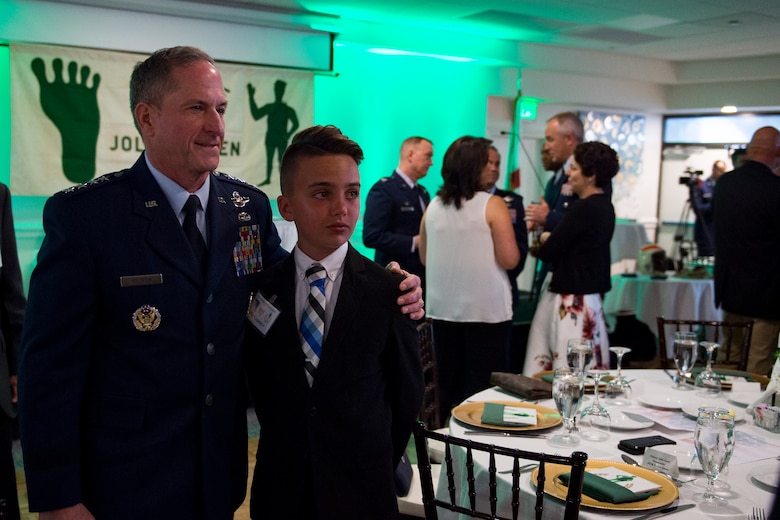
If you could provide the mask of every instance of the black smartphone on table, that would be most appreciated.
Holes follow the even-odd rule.
[[[619,449],[628,453],[636,455],[640,455],[643,454],[646,448],[659,445],[676,444],[676,441],[659,435],[653,435],[655,436],[650,436],[626,439],[621,440],[618,445]]]

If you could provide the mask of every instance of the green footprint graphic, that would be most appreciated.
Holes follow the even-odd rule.
[[[100,83],[100,74],[93,75],[92,88],[88,88],[86,84],[90,73],[90,67],[83,65],[80,72],[80,81],[77,81],[78,65],[71,60],[68,67],[69,82],[65,83],[62,76],[63,62],[58,57],[52,61],[54,79],[52,83],[47,82],[44,61],[40,58],[35,58],[30,65],[40,85],[40,101],[43,111],[59,130],[62,144],[62,166],[66,178],[75,183],[81,183],[91,180],[95,174],[96,147],[100,124],[100,116],[96,93]]]

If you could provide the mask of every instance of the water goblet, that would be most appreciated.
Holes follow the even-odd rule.
[[[707,486],[705,492],[692,495],[694,501],[703,502],[713,506],[723,506],[728,504],[726,499],[715,494],[714,491],[715,481],[727,466],[734,449],[735,440],[734,429],[734,418],[727,409],[715,407],[700,407],[698,415],[694,435],[694,445],[703,471],[707,478]]]
[[[622,371],[622,359],[625,354],[631,352],[631,348],[618,346],[609,347],[610,351],[616,354],[617,358],[617,372],[615,377],[607,383],[605,390],[605,395],[611,404],[621,406],[631,404],[631,388],[629,383],[623,378]]]
[[[599,385],[601,378],[606,372],[605,370],[590,369],[587,374],[594,379],[594,403],[582,410],[580,418],[581,432],[581,436],[587,440],[602,441],[610,437],[610,425],[611,419],[608,410],[599,403]]]
[[[675,333],[673,352],[674,362],[677,369],[677,378],[674,388],[680,390],[690,390],[693,389],[685,384],[685,379],[690,377],[690,373],[695,363],[697,356],[697,334],[693,332],[678,332]]]
[[[584,391],[584,383],[582,374],[567,368],[559,368],[554,371],[552,395],[557,408],[563,420],[565,432],[551,437],[549,442],[554,445],[568,447],[577,446],[580,441],[575,420]]]
[[[720,394],[722,386],[720,376],[712,370],[712,363],[713,351],[721,346],[718,343],[703,341],[698,344],[706,350],[707,359],[706,368],[699,373],[695,380],[695,386],[697,390],[697,394],[708,397],[716,397]]]
[[[567,346],[567,361],[570,368],[581,373],[585,373],[592,364],[593,356],[593,340],[580,338],[568,339]]]

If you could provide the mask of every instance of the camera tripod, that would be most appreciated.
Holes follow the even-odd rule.
[[[709,227],[706,224],[697,200],[694,189],[698,179],[693,177],[688,184],[689,195],[683,206],[680,219],[677,224],[674,236],[674,247],[671,256],[675,264],[675,268],[678,272],[683,269],[687,259],[694,259],[699,257],[699,248],[695,239],[686,239],[687,231],[689,227],[688,222],[692,211],[697,222],[699,222],[704,233],[704,239],[710,244],[714,244],[714,238]]]

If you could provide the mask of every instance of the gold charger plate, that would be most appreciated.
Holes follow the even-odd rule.
[[[612,466],[655,483],[662,485],[659,493],[641,501],[618,504],[596,500],[583,493],[581,505],[587,507],[598,509],[621,511],[640,511],[658,508],[668,505],[678,498],[679,494],[677,486],[670,480],[648,469],[615,461],[595,460],[587,460],[586,469],[599,469]],[[570,466],[554,464],[546,464],[546,478],[544,486],[545,493],[561,500],[565,501],[568,491],[568,487],[562,484],[557,476],[572,471]],[[531,475],[531,482],[535,485],[539,469],[535,468]]]
[[[481,418],[484,408],[484,402],[473,402],[461,404],[452,410],[452,416],[462,422],[470,425],[488,429],[506,431],[527,431],[547,429],[561,424],[562,420],[560,415],[556,410],[527,402],[517,401],[491,401],[488,402],[523,408],[530,408],[536,410],[537,418],[537,424],[524,426],[504,426],[485,424],[481,423]]]

